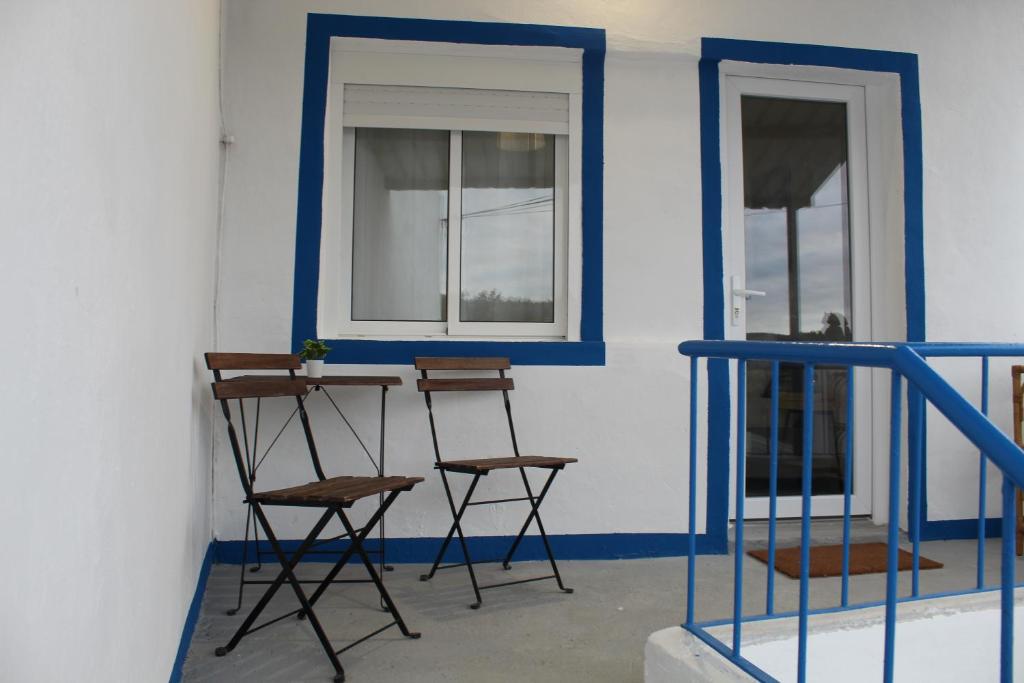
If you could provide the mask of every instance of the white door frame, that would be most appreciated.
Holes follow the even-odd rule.
[[[853,331],[855,342],[872,340],[870,232],[868,151],[865,86],[806,80],[723,74],[722,101],[723,180],[725,273],[726,337],[730,339],[746,339],[745,308],[739,301],[741,311],[737,324],[733,325],[731,279],[743,287],[745,269],[741,97],[748,95],[840,102],[847,104],[848,138],[848,177],[850,218]],[[872,513],[872,372],[868,369],[856,369],[855,374],[854,491],[851,502],[852,514],[864,515]],[[837,516],[843,513],[843,495],[820,495],[813,498],[812,514],[816,516]],[[768,518],[768,497],[748,498],[744,502],[746,519]],[[800,516],[801,502],[800,496],[778,496],[778,517]],[[730,516],[735,519],[735,451],[733,447],[731,454]],[[733,376],[731,395],[735,396],[736,384]]]

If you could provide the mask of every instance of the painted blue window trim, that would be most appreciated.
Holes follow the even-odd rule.
[[[923,163],[920,95],[917,54],[815,45],[710,38],[703,38],[699,71],[704,289],[704,339],[725,339],[724,268],[722,212],[719,65],[722,60],[771,64],[786,64],[840,68],[897,74],[900,81],[903,144],[906,311],[908,341],[925,341],[925,297],[923,229]],[[729,379],[727,361],[711,360],[708,364],[709,400],[707,525],[708,545],[725,551],[727,546],[730,418]],[[923,491],[922,535],[941,532],[931,529],[927,520],[926,491]]]
[[[582,49],[582,288],[580,342],[535,342],[426,340],[422,341],[334,340],[328,363],[409,364],[415,355],[506,355],[516,364],[555,365],[603,365],[605,361],[603,334],[603,144],[605,33],[603,29],[518,24],[334,15],[310,13],[307,20],[303,107],[302,111],[291,348],[299,350],[303,339],[316,337],[324,162],[324,136],[331,37],[349,37],[501,45],[564,47]]]

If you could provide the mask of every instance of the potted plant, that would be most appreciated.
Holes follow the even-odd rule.
[[[317,378],[322,376],[324,358],[331,349],[321,340],[306,339],[303,344],[303,349],[299,354],[302,359],[306,361],[306,375],[309,377]]]

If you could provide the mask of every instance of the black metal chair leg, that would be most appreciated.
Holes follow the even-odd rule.
[[[535,499],[533,495],[524,470],[520,469],[526,490],[530,501],[531,509],[520,531],[515,539],[501,565],[507,570],[510,568],[511,559],[518,548],[525,534],[537,513],[537,511],[553,480],[558,471],[557,469],[553,470],[546,481],[539,496]]]
[[[253,517],[251,507],[247,507],[245,534],[244,533],[242,560],[240,570],[237,602],[235,607],[230,609],[226,610],[226,614],[229,616],[235,616],[241,608],[245,583],[245,575],[248,556],[248,548],[250,527],[250,523]]]
[[[524,525],[503,562],[503,566],[507,569],[513,555],[531,522],[535,519],[551,566],[554,577],[560,590],[570,594],[575,590],[565,587],[563,583],[539,513],[539,508],[546,496],[559,469],[553,469],[537,498],[533,498],[527,483],[527,491],[531,501],[531,510]]]
[[[264,609],[287,579],[291,569],[298,564],[302,557],[315,541],[320,532],[324,529],[333,515],[333,511],[327,510],[304,540],[289,562],[282,561],[283,567],[290,569],[288,574],[283,569],[267,589],[257,604],[243,622],[226,646],[217,648],[215,652],[216,656],[223,656],[235,648]],[[261,524],[265,524],[265,519],[261,513],[259,517]],[[257,504],[253,503],[254,512],[258,509]]]
[[[544,546],[554,575],[559,589],[566,593],[570,594],[574,592],[574,589],[564,586],[545,530],[540,516],[536,509],[539,505],[542,499],[538,499],[538,503],[534,510],[534,514],[541,537]],[[554,479],[554,472],[549,480],[549,481]]]
[[[417,632],[412,632],[408,629],[397,608],[390,596],[367,554],[363,546],[363,540],[366,534],[356,534],[351,524],[340,508],[337,513],[350,537],[352,546],[362,561],[371,579],[377,588],[381,598],[387,606],[388,610],[394,618],[404,636],[416,639],[422,635]],[[393,492],[388,499],[392,500],[397,496],[397,492]]]
[[[249,569],[250,573],[256,573],[262,569],[262,556],[259,544],[259,539],[258,526],[254,522],[253,527],[253,532],[255,552],[256,565]]]
[[[298,561],[290,561],[284,553],[260,507],[257,503],[254,507],[256,515],[264,529],[269,542],[282,567],[287,580],[290,584],[318,639],[336,672],[335,681],[345,681],[344,670],[333,646],[327,637],[294,572],[294,567]],[[313,536],[305,541],[311,544],[335,511],[328,510],[318,524],[319,528]]]
[[[343,553],[340,559],[328,573],[309,599],[310,604],[315,604],[350,559],[356,548],[355,543],[350,540],[349,546]],[[362,543],[378,521],[383,518],[384,514],[397,497],[398,492],[392,492],[385,501],[364,525],[361,533],[356,538],[350,535],[350,539],[358,538]],[[338,516],[344,526],[346,522],[344,515],[339,511]],[[303,613],[300,609],[299,618],[303,618]]]
[[[481,476],[480,474],[475,474],[460,508],[456,510],[454,501],[445,473],[442,469],[440,472],[451,511],[453,515],[453,523],[445,539],[429,573],[420,577],[420,581],[426,581],[433,577],[437,570],[450,543],[453,532],[457,532],[467,568],[477,601],[469,606],[473,609],[478,609],[482,603],[482,599],[465,538],[460,525],[460,521],[466,510]]]
[[[453,523],[450,528],[431,567],[430,571],[426,574],[420,575],[420,581],[426,581],[432,579],[441,563],[445,553],[446,552],[455,533],[456,525]]]
[[[473,563],[468,549],[468,545],[465,539],[460,522],[481,475],[476,474],[468,490],[461,507],[455,516],[454,523],[464,557],[466,566],[470,577],[476,600],[476,602],[470,605],[470,609],[479,609],[482,603],[482,599],[479,587],[473,567]],[[454,512],[454,502],[449,494],[449,501]]]

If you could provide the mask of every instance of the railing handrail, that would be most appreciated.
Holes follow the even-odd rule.
[[[1024,355],[1024,345],[1010,344],[946,343],[788,342],[721,340],[684,341],[677,347],[683,356],[752,361],[770,361],[889,368],[901,374],[969,440],[1020,488],[1024,488],[1024,451],[986,416],[971,404],[930,366],[923,357],[993,356]]]
[[[922,492],[924,407],[929,402],[979,450],[978,590],[983,590],[986,529],[986,473],[989,460],[1003,473],[1000,603],[1000,681],[1013,682],[1014,591],[1016,586],[1014,552],[1016,487],[1024,487],[1024,451],[988,418],[990,357],[1024,357],[1024,344],[956,343],[793,342],[706,340],[682,342],[678,352],[690,358],[689,536],[687,572],[687,599],[685,628],[759,681],[777,680],[742,655],[743,596],[743,505],[745,496],[746,374],[750,360],[771,363],[771,415],[769,445],[769,544],[766,616],[773,616],[774,528],[778,453],[779,369],[781,363],[803,365],[801,467],[801,527],[797,670],[798,683],[807,682],[810,553],[815,374],[822,366],[844,366],[847,378],[846,473],[844,478],[843,555],[841,606],[848,609],[847,588],[850,552],[851,478],[854,368],[861,367],[889,370],[891,383],[889,431],[889,484],[883,682],[892,683],[895,675],[896,609],[898,601],[899,538],[903,381],[907,382],[908,499],[910,539],[913,545],[911,597],[919,598],[920,526]],[[727,646],[695,620],[695,507],[697,468],[697,374],[699,358],[713,359],[725,364],[736,360],[736,510],[732,647]],[[976,408],[930,366],[925,357],[981,357],[982,377],[981,409]]]
[[[737,359],[736,350],[722,351],[731,347],[756,349],[757,354],[765,353],[770,356],[764,359],[759,355],[755,358],[750,357],[753,351],[744,354],[745,359],[786,361],[793,357],[794,362],[802,362],[808,350],[821,349],[823,354],[827,355],[834,351],[849,353],[848,349],[874,349],[865,352],[867,360],[875,359],[875,354],[884,355],[886,348],[890,352],[902,347],[910,348],[923,357],[1024,357],[1024,343],[940,342],[834,342],[782,341],[714,340],[692,340],[682,342],[678,347],[681,354],[688,356],[715,357]],[[851,364],[850,357],[846,356],[845,364]],[[871,361],[867,365],[875,366]]]

